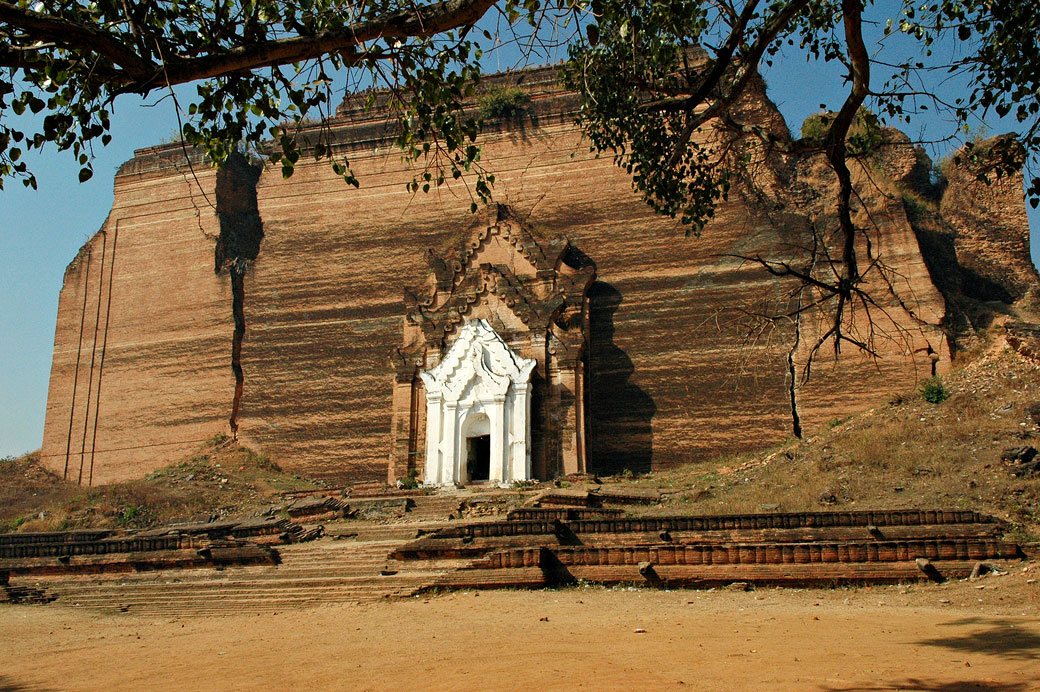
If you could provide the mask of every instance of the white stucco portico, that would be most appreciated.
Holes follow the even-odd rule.
[[[472,319],[460,327],[458,337],[438,365],[420,373],[426,392],[427,410],[425,484],[442,486],[483,481],[503,485],[532,478],[530,446],[530,380],[536,361],[516,355],[485,319]]]

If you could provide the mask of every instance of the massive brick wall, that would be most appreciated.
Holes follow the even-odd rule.
[[[230,292],[225,279],[214,275],[212,249],[220,228],[213,208],[215,172],[203,166],[195,168],[198,183],[186,167],[163,164],[143,156],[116,177],[114,206],[102,229],[90,239],[66,270],[59,306],[42,453],[45,464],[67,478],[97,484],[136,476],[196,449],[199,443],[224,430],[233,379],[227,366],[230,340]]]
[[[784,325],[750,340],[736,308],[753,304],[783,288],[754,266],[730,257],[797,242],[813,214],[826,215],[826,204],[767,215],[735,194],[700,238],[687,238],[677,222],[653,215],[609,159],[592,156],[573,123],[573,100],[538,74],[528,78],[533,118],[495,128],[484,136],[482,163],[496,174],[495,195],[548,235],[562,233],[596,262],[598,281],[591,289],[589,460],[592,470],[659,468],[776,443],[790,433],[786,357],[792,333]],[[278,169],[263,172],[256,190],[265,239],[244,280],[247,331],[241,358],[246,380],[240,421],[242,438],[259,445],[285,468],[337,480],[385,480],[390,441],[392,372],[387,353],[402,340],[402,289],[424,278],[423,250],[447,248],[471,222],[469,191],[461,184],[413,197],[404,188],[413,175],[380,140],[382,118],[343,109],[337,136],[362,184],[351,189],[324,164],[300,163],[292,179],[283,180]],[[232,325],[229,277],[214,273],[213,254],[219,227],[213,202],[214,174],[196,165],[197,185],[177,150],[144,150],[117,175],[115,206],[104,228],[69,267],[61,297],[44,446],[45,462],[62,473],[67,452],[78,475],[79,459],[94,457],[93,483],[137,476],[180,457],[200,441],[226,429],[233,387],[230,360]],[[879,195],[867,213],[879,214],[888,259],[901,267],[899,295],[919,309],[916,319],[892,311],[908,340],[882,348],[881,360],[865,359],[849,350],[799,391],[799,410],[809,426],[867,407],[892,390],[909,387],[922,373],[912,351],[933,341],[945,365],[950,353],[936,327],[944,311],[902,209]],[[104,244],[110,254],[118,230],[118,248],[102,274],[99,264]],[[82,435],[84,417],[99,411],[97,431]],[[91,380],[89,361],[104,352],[103,374],[96,362]],[[764,99],[757,107],[770,118],[780,118]]]

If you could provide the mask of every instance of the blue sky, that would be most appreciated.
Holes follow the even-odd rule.
[[[133,156],[133,149],[154,145],[176,131],[177,120],[171,100],[121,98],[115,105],[112,143],[96,152],[94,177],[84,185],[77,182],[78,168],[70,155],[51,152],[28,159],[39,180],[39,191],[27,190],[18,181],[7,181],[0,195],[0,324],[0,457],[37,449],[41,443],[58,297],[65,268],[85,241],[102,226],[113,200],[113,177],[119,165]],[[818,111],[822,103],[835,110],[845,98],[837,66],[809,63],[797,56],[764,70],[771,96],[795,132],[805,117]],[[931,137],[950,130],[932,116],[900,127],[913,137],[921,136],[920,126],[928,126],[924,136]],[[1030,209],[1033,258],[1038,256],[1037,236],[1040,223],[1040,212]],[[1010,130],[1014,122],[986,122],[990,135]],[[934,157],[950,152],[950,144],[929,152]],[[497,61],[489,62],[488,69],[496,69]],[[676,242],[698,242],[679,238]]]
[[[47,152],[26,159],[38,177],[38,191],[26,188],[18,181],[7,180],[0,198],[0,297],[0,456],[13,455],[40,448],[42,436],[58,297],[65,268],[85,241],[102,226],[113,202],[113,177],[120,164],[133,157],[133,149],[155,144],[176,130],[176,113],[167,101],[151,107],[136,98],[116,102],[112,141],[108,147],[96,150],[93,178],[84,184],[77,183],[78,168],[70,153]]]

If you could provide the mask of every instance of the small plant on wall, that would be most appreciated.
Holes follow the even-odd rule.
[[[408,473],[407,477],[399,480],[398,485],[400,489],[416,489],[420,487],[420,483],[417,469],[411,469]]]
[[[479,108],[482,119],[487,120],[509,120],[516,119],[524,115],[527,111],[530,100],[529,96],[521,89],[516,87],[492,87],[479,100]]]

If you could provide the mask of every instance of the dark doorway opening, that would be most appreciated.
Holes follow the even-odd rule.
[[[490,472],[490,435],[482,435],[467,438],[467,469],[470,482],[485,482],[489,480]]]

